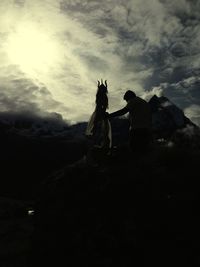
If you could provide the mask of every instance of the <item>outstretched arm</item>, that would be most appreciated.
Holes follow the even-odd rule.
[[[129,113],[129,109],[126,107],[124,107],[124,108],[115,112],[109,114],[108,117],[109,118],[120,116],[125,115],[128,111]]]

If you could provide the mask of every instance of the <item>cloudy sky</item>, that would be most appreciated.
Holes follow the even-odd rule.
[[[47,112],[58,112],[66,119],[73,122],[87,120],[95,106],[95,96],[97,84],[97,80],[102,78],[108,80],[109,92],[110,112],[123,107],[123,95],[126,89],[133,89],[138,95],[148,99],[153,94],[164,95],[185,111],[187,116],[200,125],[200,0],[81,0],[0,0],[0,111],[19,112],[30,112],[40,114]]]

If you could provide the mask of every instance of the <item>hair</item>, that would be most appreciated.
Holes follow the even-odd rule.
[[[131,99],[136,97],[136,95],[133,91],[129,90],[125,92],[123,99],[127,101]]]
[[[106,106],[107,109],[108,107],[108,99],[107,95],[108,91],[107,88],[107,84],[105,80],[105,85],[102,83],[101,85],[99,81],[98,83],[98,87],[96,95],[96,103],[97,105],[101,105]]]
[[[108,92],[107,88],[104,84],[100,84],[102,85],[99,85],[97,90],[97,94],[107,94]]]

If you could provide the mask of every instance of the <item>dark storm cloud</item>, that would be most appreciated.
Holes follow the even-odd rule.
[[[42,86],[38,86],[29,79],[22,77],[20,79],[19,75],[9,75],[9,73],[7,77],[1,78],[0,91],[0,112],[8,112],[17,113],[26,112],[35,114],[39,114],[44,113],[43,106],[45,106],[47,110],[54,110],[59,107],[62,108],[62,104],[54,100],[50,92],[46,88]]]

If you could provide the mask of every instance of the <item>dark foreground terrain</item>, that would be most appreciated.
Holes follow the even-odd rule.
[[[53,172],[41,183],[37,184],[35,192],[28,199],[27,194],[16,197],[7,196],[0,199],[1,209],[1,266],[117,266],[148,266],[152,264],[162,266],[196,266],[200,263],[199,252],[199,228],[200,218],[198,202],[199,188],[199,160],[200,152],[176,147],[169,147],[164,144],[157,144],[146,154],[140,158],[135,158],[125,146],[117,149],[109,156],[102,155],[98,149],[93,151],[93,156],[96,161],[91,163],[85,156],[74,163],[65,165]],[[31,179],[33,174],[29,173]],[[34,214],[30,211],[34,210]]]
[[[36,266],[41,263],[45,265],[72,266],[148,266],[152,264],[162,266],[196,266],[200,263],[199,254],[199,235],[198,231],[200,220],[197,201],[199,188],[198,177],[198,155],[186,151],[159,147],[140,159],[134,159],[125,149],[106,159],[102,166],[94,167],[89,167],[82,161],[62,170],[58,179],[50,182],[41,192],[41,197],[36,205],[35,224],[35,229],[33,237],[33,258]]]
[[[67,266],[148,266],[152,265],[163,266],[200,266],[199,245],[200,236],[199,232],[200,218],[198,198],[199,198],[199,179],[200,133],[199,128],[185,122],[181,129],[174,131],[175,123],[171,127],[159,124],[159,130],[148,152],[139,157],[130,152],[127,144],[128,136],[128,124],[126,120],[120,120],[112,121],[114,147],[110,155],[105,155],[99,148],[91,149],[91,143],[83,135],[86,124],[80,124],[71,127],[65,126],[53,127],[53,133],[42,121],[40,129],[23,120],[16,125],[0,124],[0,141],[1,149],[0,160],[1,166],[0,195],[0,267]],[[62,131],[54,131],[60,127]],[[171,119],[166,120],[171,123]]]

